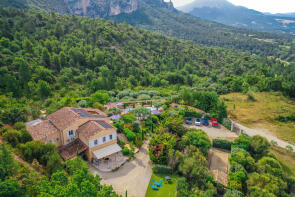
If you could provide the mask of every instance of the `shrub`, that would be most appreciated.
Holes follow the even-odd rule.
[[[31,134],[25,129],[23,129],[19,132],[21,132],[21,136],[19,140],[21,144],[22,143],[25,143],[33,140]]]
[[[224,195],[223,197],[243,197],[244,196],[243,193],[237,190],[233,189],[228,189]]]
[[[244,152],[236,152],[231,154],[230,163],[236,162],[240,164],[249,172],[254,170],[255,165],[255,161],[252,157],[248,155],[249,153],[248,154]]]
[[[186,179],[183,177],[182,177],[178,179],[177,182],[177,191],[181,190],[186,189],[187,185],[186,183]]]
[[[126,147],[124,148],[123,148],[122,152],[124,156],[128,156],[130,152],[130,150]]]
[[[252,93],[247,93],[247,100],[250,101],[255,102],[256,100]]]
[[[135,141],[136,137],[136,134],[129,129],[127,128],[124,129],[124,134],[125,134],[129,142],[130,141]]]
[[[26,129],[26,125],[22,122],[19,122],[15,123],[13,127],[15,130],[19,130]]]
[[[172,168],[170,167],[169,166],[156,164],[156,165],[153,166],[153,172],[159,174],[171,174],[172,172]]]
[[[141,129],[140,124],[140,122],[136,121],[132,123],[132,126],[133,130],[135,133],[139,133]]]
[[[149,100],[152,98],[148,95],[146,94],[142,94],[138,96],[137,100]]]
[[[230,171],[236,173],[234,172],[242,171],[246,173],[246,171],[244,167],[240,164],[236,162],[232,161],[234,162],[231,162],[230,167]]]
[[[44,144],[43,142],[39,141],[30,141],[32,142],[28,142],[25,144],[19,144],[18,148],[22,158],[29,162],[31,162],[35,159],[48,170],[49,173],[53,172],[56,170],[60,169],[61,165],[61,160],[60,158],[56,147],[55,144],[50,143]]]
[[[21,136],[21,132],[13,129],[9,129],[8,131],[4,133],[3,138],[6,141],[14,147],[18,144],[19,144]]]
[[[4,123],[0,121],[0,128],[4,126]]]
[[[222,149],[229,150],[230,152],[231,148],[231,147],[233,143],[230,141],[222,139],[214,139],[213,142],[213,147]]]
[[[228,129],[229,130],[231,130],[232,123],[231,120],[227,119],[229,118],[224,118],[222,122],[222,125]]]
[[[86,107],[87,105],[87,101],[85,100],[81,100],[78,102],[78,106],[81,107]]]
[[[189,130],[182,138],[182,140],[183,144],[188,145],[193,145],[200,149],[200,150],[206,157],[208,156],[208,152],[211,146],[211,142],[209,138],[205,132],[201,130],[196,130],[192,129],[194,130]]]
[[[121,122],[118,122],[114,123],[114,125],[117,129],[118,133],[121,133],[123,130],[123,125],[125,125]]]
[[[0,128],[0,135],[2,136],[11,128],[9,127],[4,127]]]
[[[293,147],[289,145],[287,145],[286,147],[286,151],[287,150],[291,152],[293,152]]]
[[[278,145],[277,141],[271,140],[271,142],[270,142],[272,146],[277,146]]]
[[[242,152],[245,153],[246,156],[250,156],[250,153],[245,150],[245,149],[238,147],[232,147],[231,150],[232,155],[234,153]]]
[[[136,135],[135,144],[139,149],[141,147],[143,143],[142,138],[139,134],[137,137]]]
[[[100,110],[104,110],[104,106],[101,104],[97,102],[96,101],[93,105],[93,107]]]
[[[118,141],[118,143],[121,148],[125,146],[126,142],[125,144],[125,141],[121,140],[123,141]]]
[[[0,120],[7,124],[13,124],[17,122],[23,122],[27,121],[26,113],[27,113],[26,109],[22,107],[18,106],[12,106],[8,108],[7,108],[4,110],[0,111]]]
[[[253,136],[255,137],[252,137],[250,148],[252,154],[255,159],[259,159],[266,155],[269,152],[270,144],[267,139],[261,136],[257,135]]]
[[[234,147],[239,147],[245,149],[247,151],[251,150],[250,149],[251,139],[248,135],[244,134],[241,135],[237,138],[236,138],[234,142],[235,142],[234,145],[235,143]]]

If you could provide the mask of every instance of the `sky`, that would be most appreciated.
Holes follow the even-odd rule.
[[[244,6],[251,9],[254,9],[261,12],[280,13],[284,13],[295,12],[295,0],[227,0],[236,5]],[[172,0],[172,3],[173,1],[175,7],[177,7],[193,1],[194,0]]]

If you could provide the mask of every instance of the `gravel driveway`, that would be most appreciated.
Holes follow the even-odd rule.
[[[227,138],[232,139],[238,137],[236,133],[231,132],[221,125],[217,128],[216,127],[212,127],[210,123],[210,126],[200,126],[190,125],[184,124],[185,127],[190,128],[200,129],[204,131],[209,137],[210,139],[221,138]]]
[[[127,162],[115,172],[101,172],[97,170],[90,165],[89,167],[92,174],[98,174],[102,179],[102,184],[112,185],[115,191],[120,195],[125,196],[126,189],[127,191],[128,197],[145,197],[146,191],[148,187],[149,182],[152,175],[152,166],[151,162],[149,158],[148,149],[148,139],[143,145],[139,152],[135,154],[135,159],[129,162]]]

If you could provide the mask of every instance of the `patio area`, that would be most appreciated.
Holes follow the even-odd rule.
[[[93,162],[93,166],[100,171],[105,172],[111,172],[111,171],[120,167],[127,161],[128,157],[123,156],[122,152],[118,152],[101,159],[94,159]]]

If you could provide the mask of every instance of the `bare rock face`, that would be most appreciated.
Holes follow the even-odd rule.
[[[95,17],[104,17],[118,15],[122,13],[131,13],[137,10],[138,8],[138,0],[64,0],[64,1],[67,5],[68,9],[70,13],[69,14],[82,16]]]

